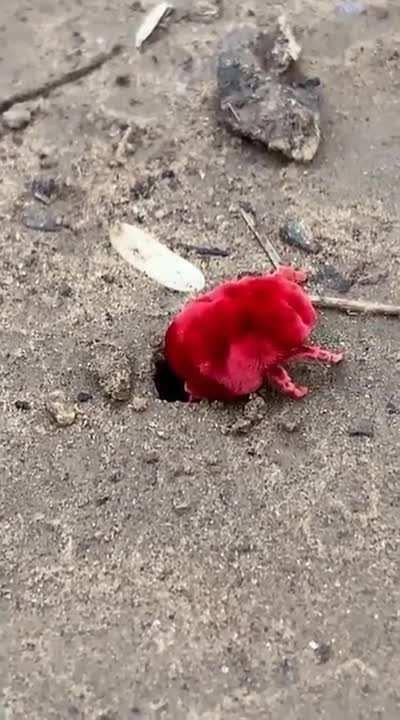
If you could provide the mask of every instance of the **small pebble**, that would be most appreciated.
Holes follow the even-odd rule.
[[[45,146],[40,149],[39,153],[40,165],[42,169],[50,169],[56,166],[58,162],[57,151],[56,146]]]
[[[240,201],[239,204],[240,208],[246,212],[248,214],[252,215],[255,220],[256,218],[256,213],[253,207],[249,201],[243,200],[245,201]]]
[[[117,471],[113,473],[110,478],[110,482],[113,484],[115,484],[119,483],[122,479],[123,476],[122,475],[120,471]]]
[[[55,390],[49,395],[46,401],[46,408],[48,412],[55,424],[61,427],[66,427],[72,425],[76,419],[77,415],[77,412],[74,404],[67,400],[64,391]]]
[[[351,279],[347,278],[338,271],[333,266],[323,264],[313,278],[316,283],[322,285],[325,289],[334,290],[340,293],[347,293],[354,283]]]
[[[283,418],[282,419],[278,421],[278,428],[283,431],[289,434],[292,434],[299,430],[300,424],[297,420],[294,420]]]
[[[13,130],[17,130],[25,128],[30,122],[32,117],[31,111],[21,105],[15,105],[7,111],[3,113],[2,117],[4,125],[9,129]]]
[[[73,289],[68,283],[62,282],[60,285],[59,292],[60,296],[65,298],[69,298],[73,297],[74,294]]]
[[[40,201],[47,205],[56,191],[56,183],[54,177],[42,178],[34,178],[32,182],[32,193],[35,198]]]
[[[131,361],[125,353],[114,345],[105,343],[101,343],[95,347],[92,357],[89,364],[89,370],[104,393],[109,398],[115,401],[125,401],[129,399],[132,391],[133,373],[133,369]]]
[[[25,226],[30,229],[46,232],[55,232],[61,230],[63,226],[62,219],[61,217],[55,215],[46,208],[40,207],[35,205],[35,206],[26,207],[22,214],[22,221]]]
[[[40,167],[43,169],[51,169],[55,167],[58,163],[58,162],[57,158],[53,157],[45,157],[40,160]]]
[[[310,230],[302,221],[294,220],[288,220],[280,229],[280,239],[286,244],[292,247],[299,249],[308,254],[315,254],[320,251],[321,247],[317,242],[313,240],[312,234]]]
[[[17,410],[28,411],[31,409],[31,406],[29,402],[25,400],[16,400],[14,404],[14,405]]]
[[[156,450],[148,450],[143,453],[142,458],[144,463],[147,464],[152,465],[158,463],[160,459],[159,454]]]
[[[143,198],[148,199],[154,187],[156,179],[152,176],[148,175],[149,176],[138,177],[132,185],[130,189],[133,199],[137,200]]]
[[[374,437],[374,426],[372,422],[373,421],[360,419],[360,421],[351,428],[350,428],[348,432],[350,437],[367,437],[371,438]]]
[[[172,180],[176,179],[176,175],[174,170],[171,168],[164,168],[161,173],[161,179],[167,179]]]
[[[388,413],[392,415],[395,414],[400,414],[400,398],[393,397],[388,401],[387,405],[387,409]]]
[[[148,403],[146,398],[135,396],[132,400],[132,407],[134,411],[140,413],[146,411],[148,407]]]
[[[77,398],[78,402],[83,403],[89,402],[89,401],[93,399],[93,397],[90,393],[83,391],[78,393]]]
[[[285,658],[279,664],[277,669],[285,685],[291,685],[295,683],[297,679],[298,675],[295,660],[289,658]]]
[[[331,658],[333,654],[332,647],[330,643],[320,642],[317,646],[314,651],[319,664],[324,664],[328,662]]]
[[[254,424],[250,419],[246,418],[239,418],[229,427],[228,432],[233,435],[245,435],[249,433],[252,429]]]
[[[121,74],[116,77],[115,82],[117,86],[122,87],[129,87],[131,82],[130,77],[128,74]]]
[[[183,503],[174,503],[173,505],[173,509],[175,513],[178,517],[183,515],[190,510],[190,505],[191,504],[182,502]]]

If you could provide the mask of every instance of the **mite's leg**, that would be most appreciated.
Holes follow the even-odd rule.
[[[266,379],[283,393],[295,399],[300,399],[304,397],[308,394],[308,389],[303,386],[297,386],[291,378],[287,371],[281,366],[278,365],[268,369]]]
[[[308,360],[332,364],[337,364],[341,362],[343,358],[343,352],[334,352],[318,346],[303,346],[292,355],[290,359],[299,360]]]

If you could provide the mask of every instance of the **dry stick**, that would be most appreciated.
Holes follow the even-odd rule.
[[[232,114],[234,118],[235,118],[237,122],[240,122],[240,117],[236,111],[233,107],[231,103],[227,103],[227,106],[229,110]]]
[[[53,90],[59,87],[76,81],[93,72],[115,56],[121,53],[122,49],[122,45],[115,45],[109,52],[101,52],[90,60],[87,64],[75,69],[62,74],[37,86],[14,93],[0,102],[0,114],[10,109],[13,105],[46,96]]]
[[[317,307],[328,309],[336,309],[341,311],[357,313],[376,314],[391,316],[400,316],[400,306],[365,301],[334,297],[324,296],[310,296],[311,302]]]
[[[325,309],[335,309],[344,312],[349,312],[393,316],[400,316],[400,306],[384,304],[359,300],[355,300],[338,297],[318,296],[310,296],[311,302],[317,307]],[[263,241],[255,226],[253,219],[241,208],[240,212],[246,224],[257,240],[260,246],[269,259],[273,267],[276,269],[282,264],[279,255],[269,240],[265,239]]]
[[[115,155],[117,163],[121,165],[124,164],[124,157],[129,139],[132,132],[132,126],[129,124],[121,139],[118,144]]]
[[[240,210],[242,217],[249,228],[257,240],[260,246],[269,259],[274,268],[277,269],[281,265],[281,261],[279,256],[277,252],[273,246],[267,238],[263,241],[255,226],[254,220],[241,208]]]

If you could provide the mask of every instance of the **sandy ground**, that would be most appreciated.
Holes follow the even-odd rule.
[[[399,303],[399,212],[400,7],[397,1],[377,2],[359,17],[336,14],[333,0],[193,2],[159,31],[141,55],[134,50],[134,32],[150,2],[91,0],[21,0],[0,4],[0,100],[81,65],[102,50],[122,42],[122,53],[88,76],[30,104],[33,120],[21,131],[2,130],[0,178],[1,251],[0,298],[1,337],[0,630],[0,718],[128,720],[337,720],[400,718],[399,516],[400,336],[398,321],[324,313],[318,333],[328,344],[346,349],[346,362],[340,369],[298,368],[295,375],[313,387],[311,397],[297,404],[269,394],[235,406],[169,404],[156,398],[151,358],[169,319],[184,300],[138,275],[111,250],[107,231],[114,220],[138,221],[164,241],[201,266],[210,286],[221,279],[269,266],[238,216],[239,203],[250,203],[263,230],[286,259],[311,269],[313,289]],[[230,136],[217,122],[215,110],[215,57],[219,40],[239,22],[268,26],[284,6],[304,47],[303,69],[323,82],[323,144],[311,167],[293,165]],[[104,341],[122,348],[135,363],[134,399],[117,407],[108,402],[88,371],[93,347]],[[58,213],[68,227],[47,234],[24,227],[25,206],[41,207],[30,192],[33,178],[55,178],[59,193],[46,211]],[[305,220],[322,246],[319,255],[305,256],[282,244],[278,231],[287,215]],[[44,408],[49,392],[62,389],[74,403],[83,392],[91,396],[70,428],[55,427]],[[226,258],[200,258],[190,246],[215,245],[230,252]],[[116,159],[116,146],[130,123],[132,144],[121,165]],[[201,15],[220,7],[220,17]]]

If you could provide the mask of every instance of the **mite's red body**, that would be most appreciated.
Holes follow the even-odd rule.
[[[308,393],[307,388],[295,386],[284,365],[293,360],[313,360],[335,364],[341,361],[343,354],[308,344],[308,339],[317,322],[317,314],[309,298],[300,285],[307,278],[304,272],[282,267],[272,274],[254,277],[246,277],[239,280],[225,283],[188,303],[170,324],[165,337],[165,357],[172,370],[184,383],[190,399],[231,400],[256,391],[268,382],[293,398],[302,398]]]

